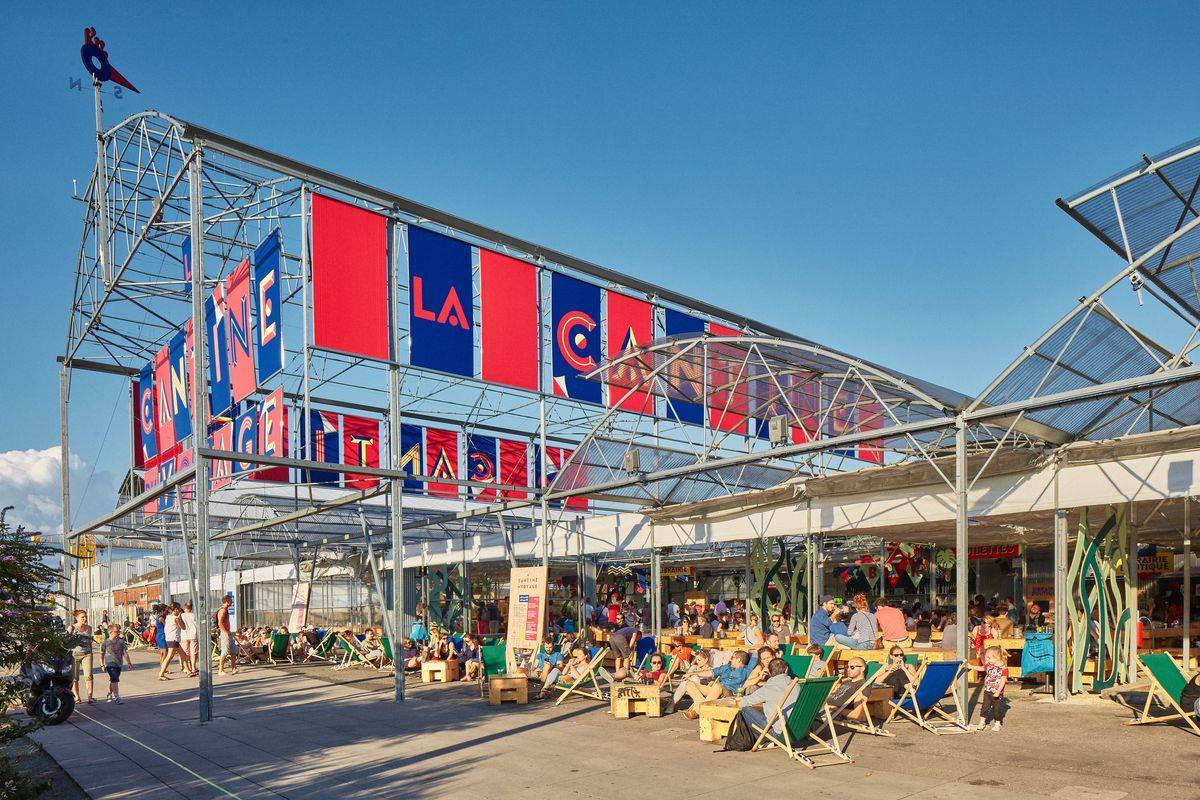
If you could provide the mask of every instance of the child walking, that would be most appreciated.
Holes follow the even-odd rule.
[[[1003,697],[1008,675],[1006,658],[1002,649],[997,646],[989,646],[982,652],[982,665],[967,664],[969,670],[985,672],[981,708],[981,721],[977,727],[982,730],[990,725],[993,731],[1000,731],[1006,712]]]
[[[133,668],[126,641],[119,634],[120,629],[118,625],[112,623],[109,627],[109,636],[102,645],[103,663],[110,680],[110,685],[107,700],[118,704],[122,703],[119,693],[119,682],[123,664]]]

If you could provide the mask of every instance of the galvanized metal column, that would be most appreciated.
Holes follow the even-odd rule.
[[[390,463],[393,469],[399,469],[403,458],[402,443],[402,378],[398,361],[400,349],[399,331],[400,307],[400,255],[402,251],[400,225],[393,225],[390,281],[392,294],[391,309],[390,338],[393,360],[388,369],[389,382],[388,389],[389,413],[388,417],[389,453]],[[405,577],[404,564],[403,479],[391,478],[389,487],[391,542],[393,565],[393,586],[392,629],[398,633],[393,643],[393,656],[401,652],[405,630],[404,625]],[[398,702],[405,701],[404,665],[400,663],[394,671],[394,699]]]
[[[748,624],[751,605],[752,565],[753,542],[746,542],[746,552],[744,570],[744,580],[743,584],[744,588],[746,607],[746,620]],[[761,628],[762,619],[760,615],[760,626]],[[796,613],[794,609],[793,615]]]
[[[193,159],[189,169],[190,221],[192,277],[192,320],[194,336],[194,377],[192,384],[193,427],[192,456],[195,468],[194,497],[197,554],[196,563],[198,585],[194,610],[197,623],[199,686],[199,720],[202,725],[211,721],[213,698],[211,660],[209,656],[210,624],[209,601],[210,595],[209,536],[208,506],[209,498],[209,465],[207,459],[201,456],[200,449],[205,444],[209,418],[208,407],[207,365],[204,311],[205,272],[204,257],[204,235],[202,197],[202,153],[198,143],[194,143]],[[182,486],[178,494],[182,502]]]
[[[965,421],[959,416],[957,423],[955,446],[956,539],[956,608],[958,619],[956,642],[956,658],[966,662],[968,655],[969,611],[968,582],[968,553],[969,541],[967,451],[966,453],[967,429]],[[967,684],[965,676],[959,680],[960,699],[965,703]]]
[[[1192,600],[1192,576],[1191,571],[1192,551],[1190,513],[1191,496],[1185,496],[1184,501],[1183,551],[1184,561],[1182,568],[1182,622],[1183,626],[1182,657],[1185,671],[1190,671]]]
[[[656,648],[661,648],[662,622],[661,579],[661,554],[658,549],[652,549],[651,554],[651,579],[652,631]]]
[[[937,606],[937,570],[934,562],[936,550],[934,544],[930,543],[928,546],[929,552],[927,566],[927,571],[926,580],[929,582],[927,587],[929,604],[931,611]]]
[[[70,625],[75,592],[74,581],[74,564],[69,552],[74,548],[68,537],[71,531],[71,513],[69,467],[70,463],[69,442],[69,415],[70,367],[64,364],[60,372],[60,396],[59,400],[60,420],[60,466],[62,525],[62,553],[60,557],[60,570],[62,575],[60,589],[63,595],[61,611],[65,622]]]
[[[1054,691],[1053,696],[1056,703],[1067,700],[1068,688],[1067,663],[1067,630],[1069,622],[1067,608],[1067,571],[1068,567],[1067,514],[1066,510],[1059,508],[1059,497],[1058,474],[1056,469],[1054,481],[1054,548],[1053,553],[1054,601],[1053,633],[1054,657]]]
[[[1139,618],[1138,597],[1139,583],[1137,565],[1138,548],[1137,541],[1137,528],[1134,504],[1128,503],[1128,535],[1126,561],[1126,606],[1132,612],[1128,622],[1126,635],[1127,651],[1126,655],[1128,667],[1126,681],[1131,682],[1135,680],[1138,671],[1137,656],[1137,634]]]

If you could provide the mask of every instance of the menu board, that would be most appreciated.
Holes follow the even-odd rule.
[[[545,628],[548,569],[540,567],[520,567],[511,569],[508,611],[508,620],[506,640],[511,649],[535,649],[541,641]]]

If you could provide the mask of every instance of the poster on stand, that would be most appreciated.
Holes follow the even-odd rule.
[[[506,640],[511,650],[535,650],[543,637],[546,613],[547,569],[541,566],[512,568],[510,575],[508,622]]]

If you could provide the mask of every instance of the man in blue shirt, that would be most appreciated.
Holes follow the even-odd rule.
[[[832,635],[832,629],[833,622],[831,615],[836,605],[834,599],[831,595],[826,594],[821,596],[820,601],[821,605],[813,614],[809,623],[808,636],[810,644],[824,646]]]
[[[733,653],[728,664],[696,673],[692,677],[699,679],[695,681],[689,680],[686,687],[686,695],[692,699],[693,706],[684,712],[686,718],[695,719],[699,716],[697,709],[701,703],[735,695],[742,688],[750,674],[749,656],[745,651],[739,650]],[[701,684],[698,680],[711,679],[708,684]]]
[[[563,661],[563,655],[554,644],[554,639],[553,635],[546,635],[540,648],[535,653],[534,664],[540,680],[545,681],[553,669],[560,668]]]

